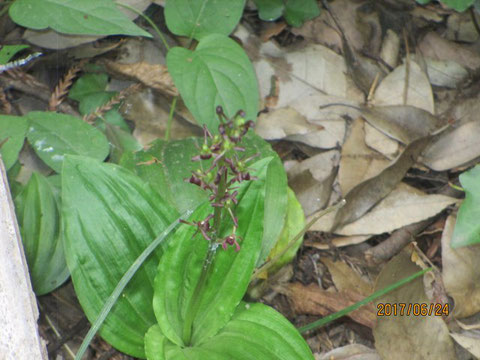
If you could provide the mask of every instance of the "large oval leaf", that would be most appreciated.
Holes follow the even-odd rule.
[[[58,195],[53,190],[46,178],[39,174],[34,173],[25,188],[15,199],[15,206],[30,274],[34,290],[37,295],[42,295],[50,292],[62,284],[70,276],[66,263],[61,239],[60,220],[58,205]]]
[[[67,263],[71,273],[77,296],[89,320],[94,321],[103,305],[125,272],[154,238],[170,224],[178,215],[177,211],[169,206],[153,189],[127,170],[113,164],[104,164],[86,157],[66,156],[62,173],[62,193],[65,230],[64,238]],[[155,321],[152,307],[153,289],[153,282],[162,251],[160,247],[145,262],[132,279],[121,298],[114,307],[100,331],[101,336],[119,350],[136,357],[144,357],[143,340],[144,334]]]
[[[239,204],[235,211],[239,225],[237,232],[242,238],[240,251],[236,252],[231,248],[225,252],[219,246],[202,292],[199,296],[198,310],[192,326],[191,344],[195,345],[217,333],[229,320],[244,295],[261,248],[262,239],[265,189],[264,178],[271,158],[265,158],[252,165],[258,180],[243,183],[238,195]],[[184,345],[184,330],[185,318],[191,306],[194,291],[198,282],[209,245],[200,235],[194,236],[196,229],[187,225],[179,228],[170,246],[161,260],[155,280],[154,311],[163,334],[170,340],[179,345]],[[202,220],[212,211],[208,204],[195,212],[190,218],[197,221]],[[223,236],[231,233],[232,223],[224,227]]]
[[[28,140],[35,150],[38,156],[48,165],[57,172],[61,171],[63,159],[66,154],[88,156],[100,160],[104,160],[109,152],[109,145],[107,139],[100,131],[84,122],[80,119],[69,115],[50,112],[32,112],[27,115],[30,120],[30,127],[27,134]]]
[[[50,28],[61,33],[72,34],[95,35],[115,35],[120,34],[151,37],[151,35],[134,24],[128,17],[118,10],[115,4],[112,0],[104,0],[100,1],[94,0],[19,0],[10,5],[9,14],[13,21],[22,26],[33,29],[39,30]]]
[[[191,38],[200,39],[207,35],[215,33],[226,35],[230,34],[238,23],[241,17],[246,0],[231,0],[227,1],[217,0],[167,0],[165,6],[165,18],[167,26],[172,33]]]
[[[251,360],[264,359],[287,360],[303,360],[314,359],[311,351],[305,341],[289,321],[273,309],[260,303],[254,304],[241,303],[238,307],[230,322],[214,336],[193,347],[181,348],[164,337],[158,325],[153,326],[147,333],[145,339],[146,354],[149,360],[232,360]]]
[[[28,120],[24,117],[4,115],[0,115],[0,153],[2,156],[6,170],[10,169],[16,161],[19,153],[24,143]]]
[[[215,110],[218,105],[222,105],[227,116],[233,116],[240,108],[245,111],[248,119],[256,120],[257,116],[259,97],[258,88],[254,70],[252,65],[244,51],[235,41],[223,35],[213,34],[205,37],[200,41],[195,51],[191,51],[184,48],[176,47],[171,49],[167,55],[167,63],[168,69],[186,105],[200,124],[206,124],[212,132],[217,132],[218,120]]]

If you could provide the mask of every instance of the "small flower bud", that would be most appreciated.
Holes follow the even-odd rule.
[[[192,175],[189,180],[189,182],[198,186],[201,186],[202,183],[200,179],[193,175]]]

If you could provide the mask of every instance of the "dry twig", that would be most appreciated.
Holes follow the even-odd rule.
[[[97,108],[91,113],[83,117],[84,121],[91,124],[97,117],[101,117],[108,111],[112,109],[114,105],[118,104],[130,94],[140,90],[142,84],[134,84],[119,92],[119,93],[103,105]]]
[[[56,111],[57,107],[62,103],[68,92],[74,80],[77,75],[81,70],[86,61],[87,60],[82,60],[80,63],[71,67],[64,76],[59,82],[52,93],[49,100],[48,109],[50,111]]]

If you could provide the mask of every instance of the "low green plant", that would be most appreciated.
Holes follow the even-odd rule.
[[[187,0],[169,1],[165,5],[166,22],[170,30],[177,35],[188,37],[198,44],[187,49],[176,47],[168,50],[167,65],[184,102],[206,132],[204,140],[193,138],[175,141],[158,140],[147,150],[117,145],[114,139],[130,132],[114,110],[104,114],[92,126],[73,116],[46,112],[33,112],[22,117],[0,116],[0,126],[5,142],[0,150],[7,160],[11,179],[17,172],[19,150],[26,140],[40,157],[62,179],[52,187],[50,178],[35,174],[26,188],[19,188],[16,200],[22,232],[29,235],[38,230],[30,219],[39,218],[45,223],[62,224],[30,244],[34,236],[24,236],[25,247],[43,248],[43,256],[27,250],[35,288],[39,294],[51,291],[65,279],[65,269],[52,269],[47,277],[45,267],[38,266],[48,253],[63,247],[67,265],[79,300],[88,319],[95,324],[86,341],[98,330],[101,336],[121,351],[140,358],[169,359],[185,352],[196,358],[245,358],[245,348],[249,355],[264,358],[313,358],[309,348],[294,327],[276,311],[260,304],[248,304],[241,302],[255,268],[264,263],[279,238],[283,239],[276,248],[279,253],[294,229],[303,227],[304,219],[292,192],[288,192],[286,176],[281,161],[264,140],[246,130],[253,125],[258,109],[259,95],[253,67],[242,48],[228,36],[240,19],[246,1],[236,0],[228,4],[206,1],[192,8]],[[43,5],[44,0],[32,4],[29,0],[17,0],[9,8],[10,17],[19,24],[35,29],[51,28],[57,32],[96,35],[122,34],[150,36],[142,30],[109,17],[101,24],[98,11],[113,11],[109,0],[103,4],[48,1],[49,12],[59,16],[34,16],[24,9]],[[71,99],[78,101],[81,114],[87,117],[117,94],[106,92],[107,76],[96,69],[93,73],[86,73],[75,83],[69,95]],[[196,226],[182,225],[174,232],[179,216],[193,212],[190,218],[184,220]],[[203,169],[190,160],[200,147]],[[37,279],[55,276],[48,289]],[[291,249],[280,261],[287,262],[295,255]],[[183,181],[187,177],[200,188]],[[39,189],[52,190],[41,195]],[[252,334],[248,342],[243,333]],[[105,159],[121,164],[103,163]],[[77,356],[81,358],[86,342]],[[64,18],[77,19],[68,23]],[[216,192],[207,195],[205,189]],[[213,214],[208,215],[213,202]],[[236,113],[240,107],[246,112]]]
[[[301,26],[306,21],[316,17],[320,14],[320,9],[316,0],[253,0],[258,9],[260,19],[267,21],[271,21],[276,20],[282,16],[283,16],[288,24],[297,27]]]
[[[469,8],[473,5],[477,8],[479,4],[479,0],[438,0],[447,6],[459,12],[463,12]],[[416,0],[418,3],[423,5],[429,3],[433,0]]]

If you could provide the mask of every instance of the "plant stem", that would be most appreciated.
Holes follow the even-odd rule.
[[[183,341],[186,346],[190,345],[191,341],[193,326],[193,322],[197,314],[200,304],[201,297],[200,297],[211,269],[218,244],[217,240],[219,236],[223,207],[214,207],[213,227],[212,236],[204,261],[199,279],[192,295],[184,321],[183,336]],[[216,203],[220,203],[220,201],[225,195],[227,191],[227,172],[224,167],[224,162],[222,158],[217,162],[217,167],[223,171],[218,186],[217,194],[215,200]]]
[[[225,170],[220,170],[224,172],[223,173],[219,184],[218,187],[217,195],[215,201],[218,205],[220,203],[221,199],[225,196],[227,185],[226,183],[227,179],[227,171]],[[214,214],[214,221],[213,228],[217,238],[217,233],[219,230],[221,220],[222,216],[222,212],[223,208],[221,207],[215,207]],[[223,160],[220,160],[218,166],[221,169],[223,169],[223,164],[224,164]]]

